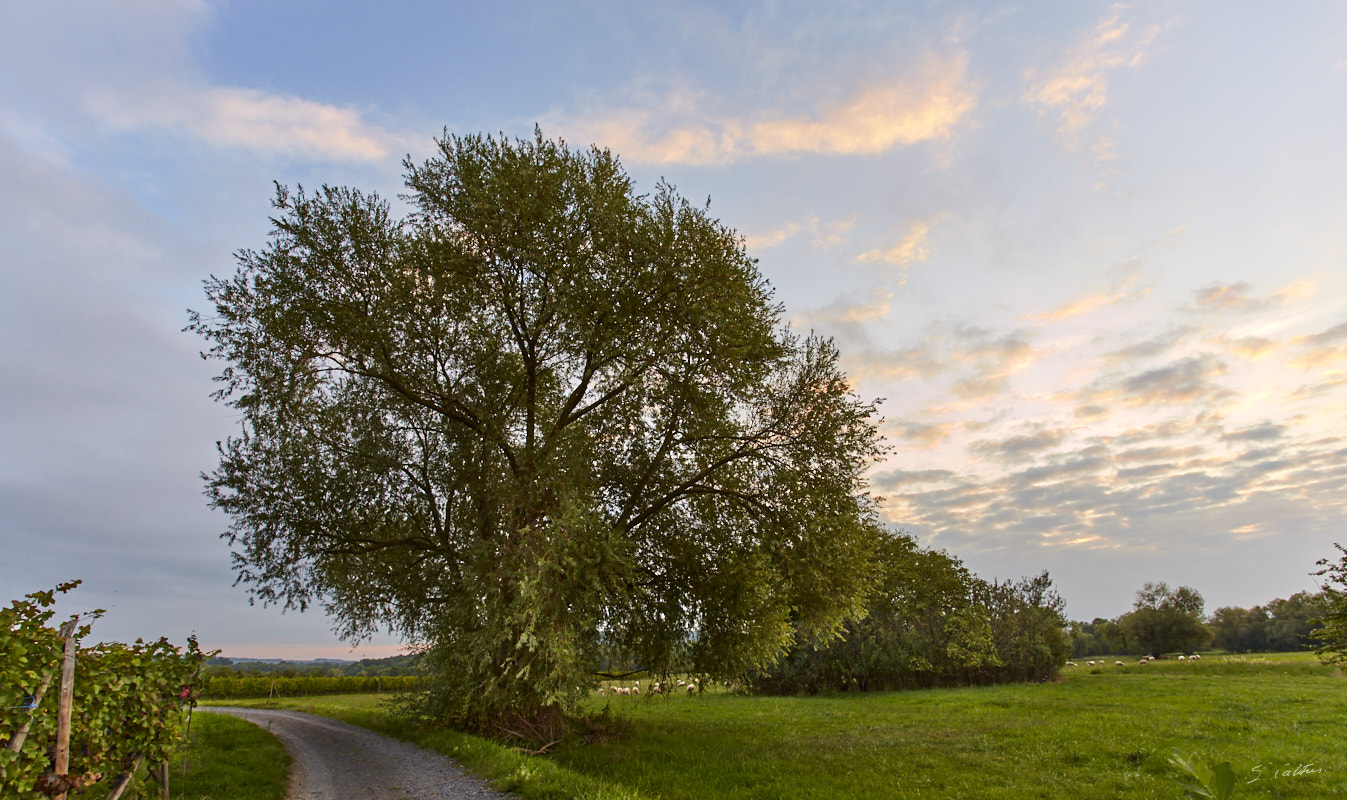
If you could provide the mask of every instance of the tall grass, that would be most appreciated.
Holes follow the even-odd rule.
[[[173,796],[196,800],[285,800],[288,791],[290,756],[272,734],[245,720],[225,715],[198,712],[193,715],[187,744],[170,766],[170,785]]]

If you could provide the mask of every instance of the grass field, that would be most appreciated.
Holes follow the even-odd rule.
[[[220,714],[195,713],[193,717],[187,746],[171,765],[169,782],[173,796],[195,800],[284,800],[288,787],[290,757],[276,738],[259,727],[244,720]]]
[[[1202,659],[1201,663],[1157,662],[1147,665],[1068,668],[1062,681],[1054,683],[819,697],[766,698],[731,695],[595,698],[629,721],[628,733],[619,740],[595,744],[566,743],[544,757],[525,756],[477,738],[454,733],[411,730],[380,712],[378,697],[360,696],[248,702],[314,711],[382,730],[450,754],[484,777],[530,798],[935,798],[1182,798],[1169,755],[1197,753],[1204,761],[1230,761],[1238,778],[1235,798],[1347,798],[1347,678],[1306,654]]]

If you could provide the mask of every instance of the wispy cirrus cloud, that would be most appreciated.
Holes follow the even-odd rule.
[[[893,421],[884,425],[881,432],[886,436],[892,436],[903,440],[909,444],[920,449],[932,449],[950,440],[960,427],[957,423],[945,422]]]
[[[1233,313],[1248,313],[1267,310],[1284,306],[1301,299],[1313,293],[1315,284],[1304,281],[1300,281],[1281,288],[1265,297],[1251,296],[1252,287],[1246,282],[1208,286],[1194,292],[1194,304],[1187,310],[1202,312]]]
[[[1253,336],[1235,338],[1220,336],[1215,339],[1215,344],[1230,354],[1247,361],[1260,361],[1273,355],[1281,349],[1277,342],[1263,337]]]
[[[256,154],[339,161],[377,161],[401,154],[394,151],[408,140],[369,122],[359,110],[246,88],[166,85],[157,93],[133,97],[102,93],[91,104],[97,116],[110,127],[122,130],[161,129],[189,136],[214,147],[247,150]]]
[[[1012,332],[999,337],[969,343],[965,346],[954,350],[948,356],[952,361],[971,363],[971,373],[956,381],[952,387],[954,394],[965,400],[971,400],[991,397],[1005,391],[1010,377],[1026,369],[1044,357],[1045,353],[1031,345],[1027,332]]]
[[[855,226],[857,219],[854,215],[845,219],[826,221],[817,216],[812,216],[803,221],[793,221],[766,233],[752,234],[745,236],[745,246],[750,250],[768,249],[779,245],[801,234],[807,235],[809,247],[824,250],[846,243],[850,230]]]
[[[1291,340],[1291,345],[1299,350],[1291,362],[1294,366],[1307,370],[1327,367],[1347,361],[1347,345],[1337,343],[1347,341],[1347,323],[1343,323],[1316,334],[1298,336]]]
[[[888,381],[931,378],[945,371],[947,364],[942,361],[938,351],[924,344],[890,350],[860,349],[843,354],[843,364],[848,375],[855,381],[876,384]]]
[[[1149,287],[1140,287],[1140,273],[1133,263],[1123,270],[1124,276],[1105,289],[1061,304],[1045,312],[1027,315],[1026,319],[1041,323],[1055,323],[1086,315],[1098,310],[1129,300],[1134,300],[1146,297],[1150,291]]]
[[[1067,49],[1051,67],[1026,70],[1024,77],[1026,86],[1023,96],[1027,103],[1056,118],[1058,137],[1071,149],[1088,149],[1097,162],[1107,162],[1118,157],[1117,147],[1109,126],[1100,122],[1109,99],[1110,76],[1121,69],[1135,69],[1146,62],[1156,39],[1170,24],[1138,25],[1126,19],[1126,8],[1116,4],[1087,36]]]
[[[890,247],[867,251],[857,256],[856,260],[861,263],[885,263],[904,269],[911,264],[926,260],[930,254],[928,235],[932,227],[949,215],[941,213],[919,220],[911,224],[898,242]]]
[[[914,72],[883,82],[856,87],[839,101],[818,101],[812,113],[782,113],[764,109],[749,113],[721,113],[708,109],[702,94],[684,89],[655,93],[625,103],[606,101],[582,110],[555,114],[548,124],[576,140],[596,142],[621,154],[625,160],[644,163],[725,164],[755,157],[778,157],[808,154],[845,155],[874,155],[894,148],[949,139],[976,106],[977,97],[967,73],[967,55],[961,54],[929,58]]]

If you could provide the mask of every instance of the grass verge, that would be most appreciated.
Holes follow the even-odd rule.
[[[285,800],[289,783],[290,756],[272,734],[245,720],[225,715],[198,712],[193,715],[188,743],[171,764],[169,780],[173,796],[197,800]]]

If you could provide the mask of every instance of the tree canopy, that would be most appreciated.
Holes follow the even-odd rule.
[[[1172,590],[1165,582],[1147,582],[1137,593],[1133,611],[1118,619],[1118,623],[1130,645],[1142,654],[1160,654],[1177,651],[1188,652],[1206,646],[1211,640],[1212,633],[1203,622],[1204,599],[1194,588],[1182,586]]]
[[[1311,634],[1316,643],[1316,651],[1324,663],[1338,663],[1347,662],[1347,548],[1338,543],[1333,543],[1342,556],[1335,564],[1326,558],[1316,562],[1320,569],[1312,574],[1316,576],[1326,576],[1328,584],[1320,592],[1321,605],[1317,619],[1319,627]]]
[[[298,607],[321,602],[346,638],[388,628],[426,646],[435,671],[434,711],[456,724],[488,730],[510,717],[551,724],[565,717],[602,669],[682,670],[727,677],[771,662],[798,636],[825,638],[859,610],[870,573],[863,566],[882,535],[862,472],[881,451],[875,405],[852,394],[831,340],[790,332],[768,285],[736,233],[662,183],[649,195],[638,195],[616,158],[604,149],[572,150],[539,134],[524,140],[445,134],[433,159],[405,164],[411,214],[397,220],[387,200],[349,188],[276,189],[272,235],[265,249],[239,251],[235,275],[204,281],[213,314],[190,312],[189,327],[209,343],[203,356],[223,362],[216,399],[238,409],[242,431],[219,445],[219,468],[205,477],[210,505],[228,513],[237,577],[259,600]]]
[[[900,533],[884,538],[875,558],[879,578],[863,618],[848,621],[843,635],[825,643],[800,639],[780,663],[752,677],[751,686],[757,691],[776,694],[850,690],[863,691],[1037,680],[1056,676],[1070,653],[1062,602],[1047,573],[1018,581],[985,581],[972,574],[957,558],[944,551],[921,549],[910,536]]]

